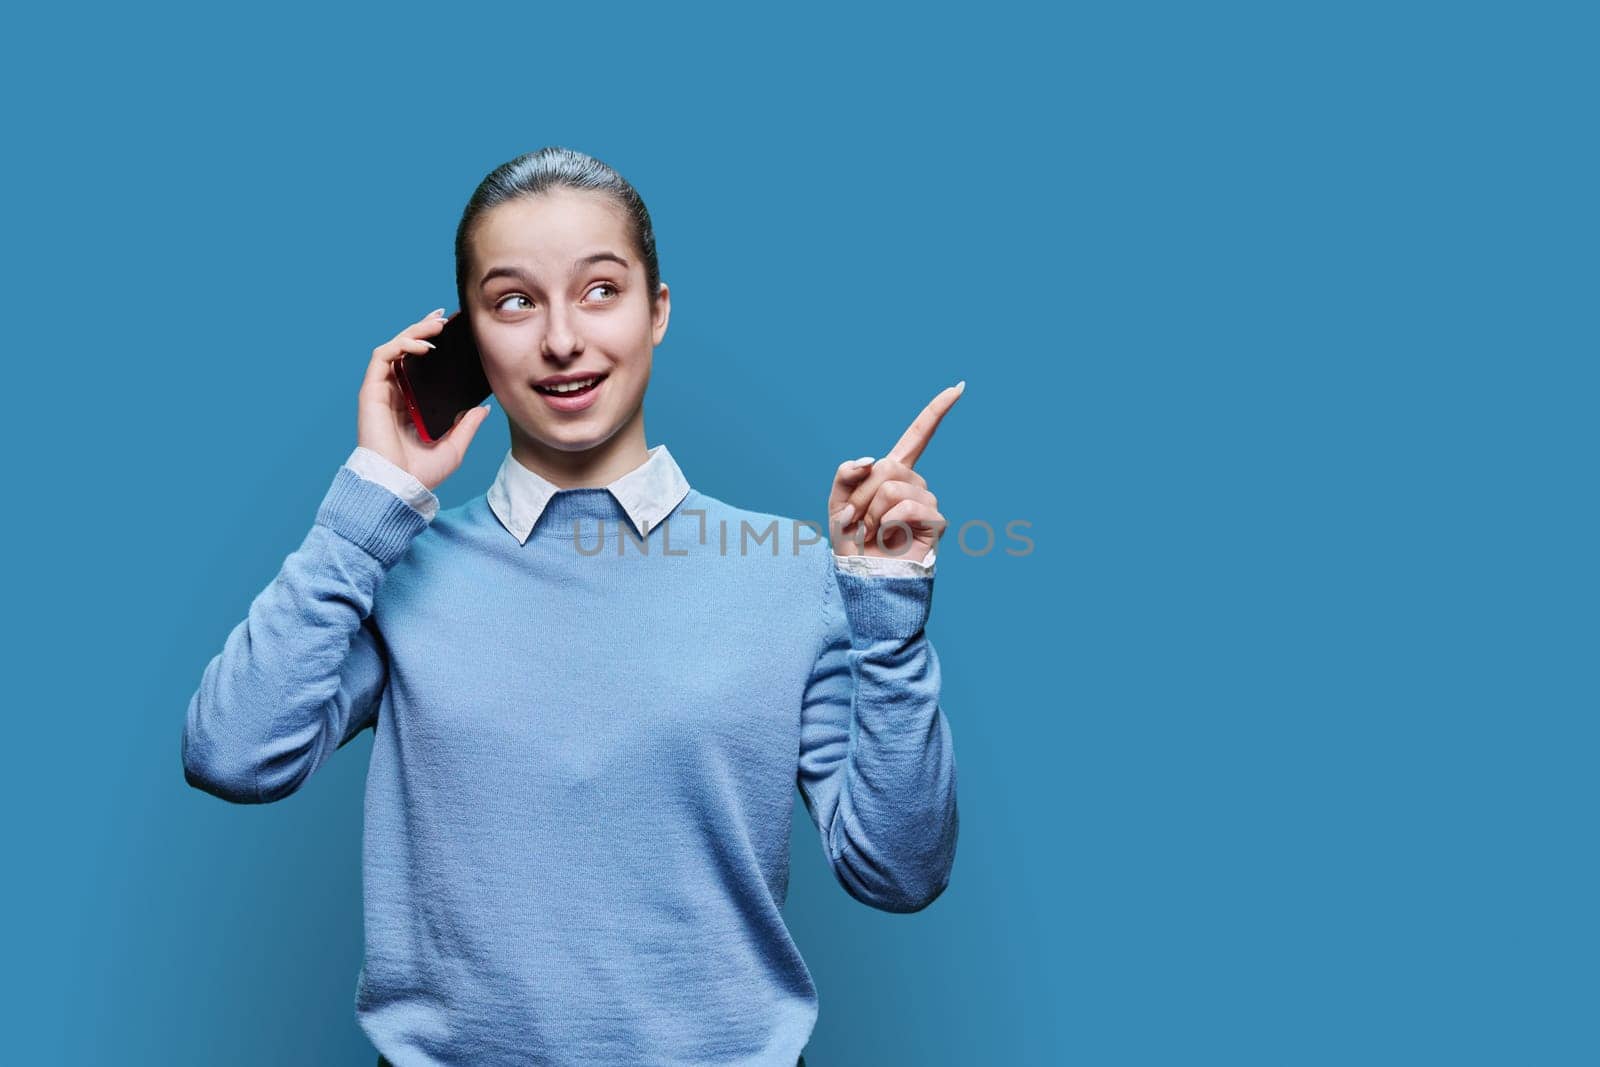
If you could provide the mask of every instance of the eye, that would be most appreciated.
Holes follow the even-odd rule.
[[[593,293],[599,289],[610,289],[614,295],[619,291],[616,286],[610,283],[602,282],[590,288],[589,293]]]
[[[497,310],[503,310],[506,302],[515,299],[526,301],[531,307],[531,301],[526,297],[521,294],[512,294],[500,300],[495,306]]]

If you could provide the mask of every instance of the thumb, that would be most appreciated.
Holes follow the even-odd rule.
[[[492,410],[490,405],[479,405],[463,413],[448,434],[451,439],[459,438],[460,454],[464,455],[473,438]]]

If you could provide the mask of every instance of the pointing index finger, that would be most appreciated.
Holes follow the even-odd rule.
[[[909,466],[913,466],[929,443],[941,420],[954,404],[964,390],[965,381],[940,392],[918,415],[887,455]]]

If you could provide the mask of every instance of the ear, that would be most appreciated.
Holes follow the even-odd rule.
[[[664,281],[660,285],[652,332],[653,344],[659,345],[666,331],[670,314],[670,289]]]

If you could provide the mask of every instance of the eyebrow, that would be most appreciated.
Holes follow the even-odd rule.
[[[531,285],[535,284],[532,277],[520,268],[512,266],[497,266],[488,270],[480,281],[480,287],[485,286],[492,280],[498,277],[510,277]],[[625,270],[630,268],[628,261],[617,254],[607,251],[602,251],[577,259],[572,266],[574,271],[597,262],[612,261],[622,266]]]

